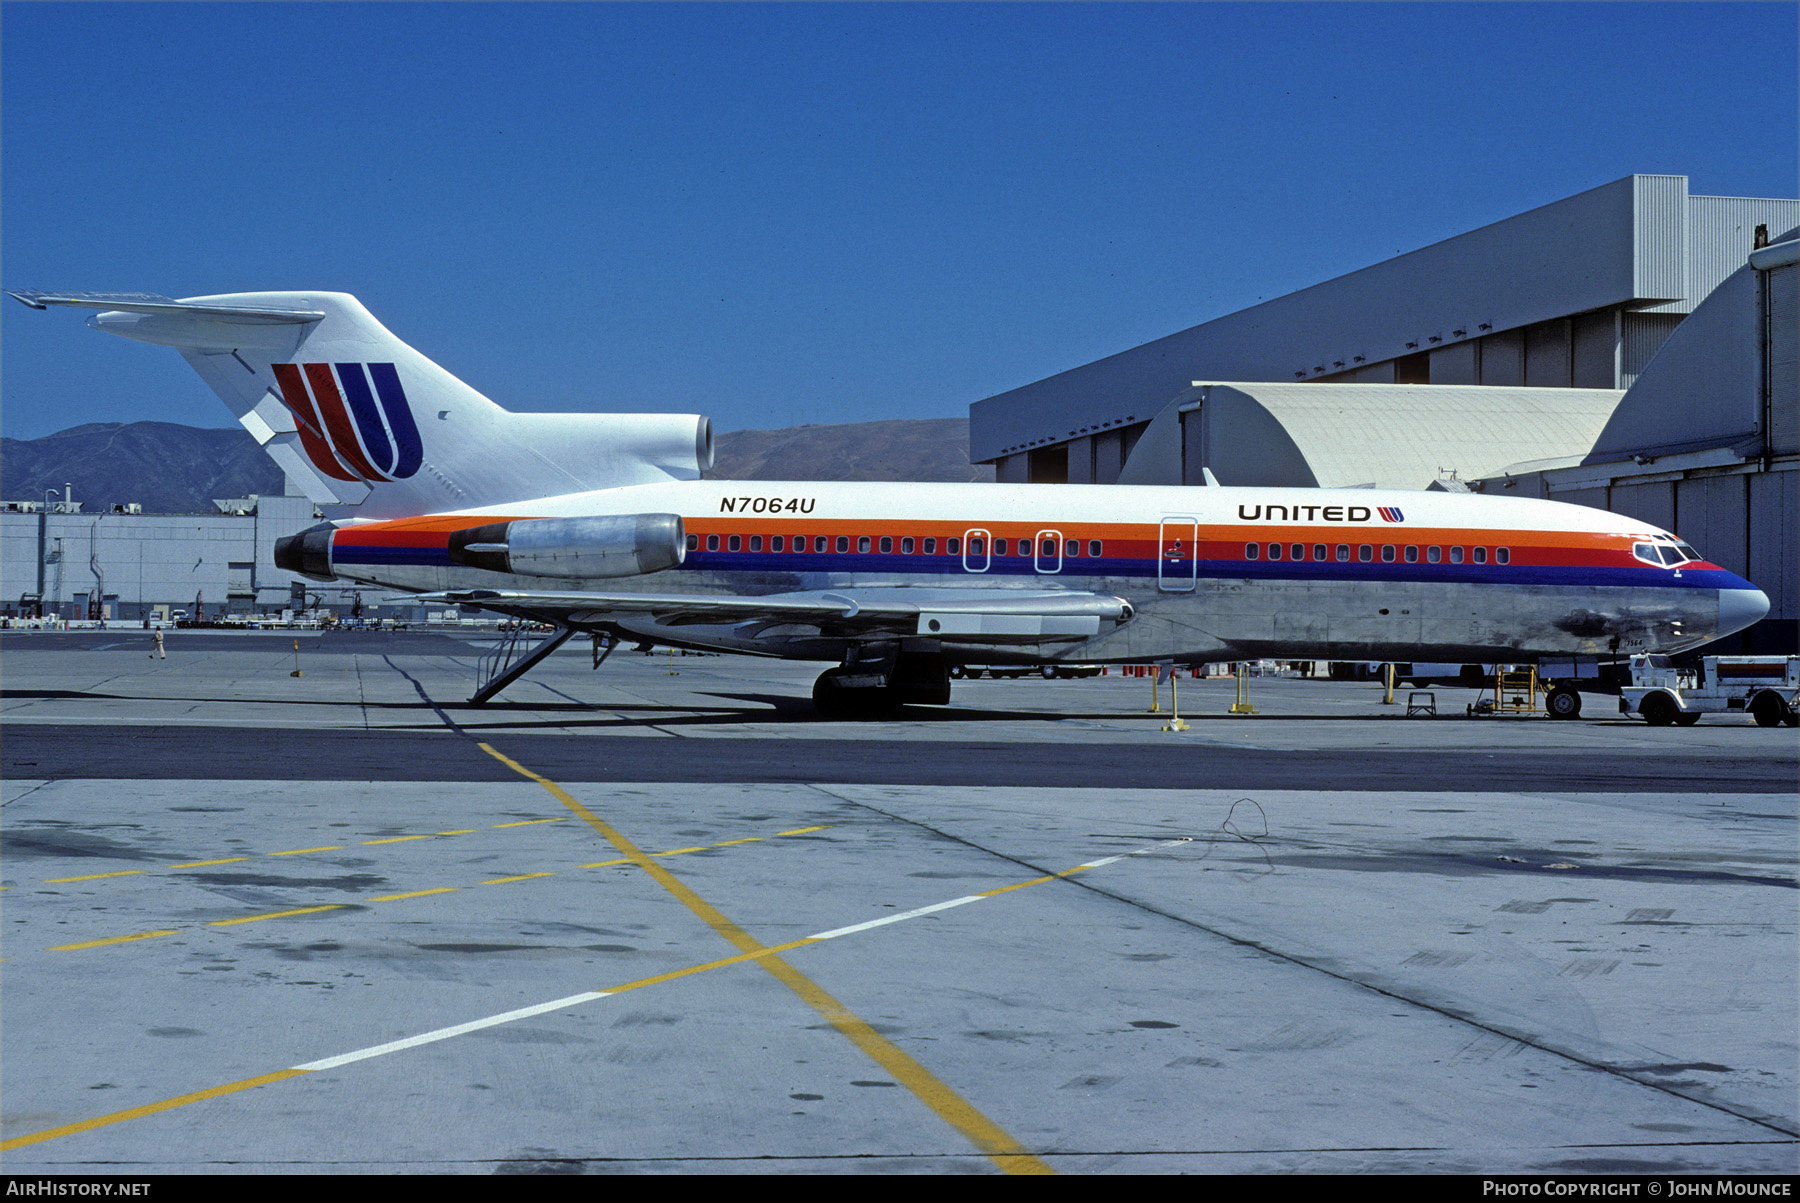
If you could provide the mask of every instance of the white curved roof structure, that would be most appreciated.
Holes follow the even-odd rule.
[[[1199,382],[1170,402],[1137,442],[1118,483],[1202,483],[1206,469],[1222,484],[1309,487],[1370,487],[1424,489],[1442,478],[1477,479],[1523,461],[1584,455],[1594,444],[1624,395],[1622,390],[1380,384]]]

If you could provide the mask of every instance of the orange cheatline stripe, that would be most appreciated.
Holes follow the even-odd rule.
[[[539,784],[580,817],[723,937],[789,988],[1008,1174],[1049,1174],[1055,1171],[924,1067],[811,980],[735,924],[663,866],[552,781],[509,758],[483,741],[478,746],[514,771]]]

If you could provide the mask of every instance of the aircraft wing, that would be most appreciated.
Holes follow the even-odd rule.
[[[1086,592],[1000,589],[949,589],[897,586],[789,593],[764,596],[460,590],[409,596],[415,602],[466,605],[575,626],[601,626],[617,620],[647,618],[664,627],[804,624],[839,634],[884,634],[985,642],[1034,642],[1084,639],[1121,624],[1132,616],[1132,606],[1122,598]]]

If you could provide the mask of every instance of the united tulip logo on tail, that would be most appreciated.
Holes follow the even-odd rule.
[[[419,432],[393,363],[283,364],[271,364],[284,402],[295,417],[304,451],[318,469],[334,479],[378,483],[409,478],[418,471],[423,457]]]
[[[1404,521],[1402,511],[1395,507],[1377,507],[1379,514],[1383,521],[1397,523]]]

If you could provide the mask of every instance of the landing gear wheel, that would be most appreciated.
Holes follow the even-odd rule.
[[[1060,677],[1062,674],[1060,670],[1054,666],[1050,665],[1043,665],[1039,670],[1042,678],[1048,680]]]
[[[1791,711],[1782,699],[1770,693],[1758,694],[1751,706],[1751,713],[1760,727],[1774,727],[1786,722],[1791,725]]]
[[[1650,726],[1667,726],[1673,724],[1679,716],[1679,712],[1673,700],[1667,694],[1655,693],[1647,696],[1640,702],[1639,713]]]
[[[1582,709],[1582,701],[1580,693],[1573,688],[1565,685],[1559,685],[1552,688],[1547,695],[1545,701],[1546,710],[1549,717],[1555,719],[1575,719],[1579,717]]]
[[[832,669],[824,673],[816,680],[813,690],[814,707],[822,717],[833,719],[876,717],[892,713],[901,706],[893,690],[886,688],[846,688],[836,679],[841,669]]]

